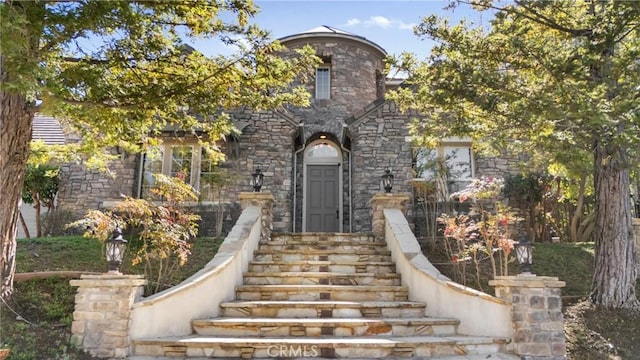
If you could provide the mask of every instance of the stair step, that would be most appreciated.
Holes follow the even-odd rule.
[[[412,360],[521,360],[520,356],[502,353],[494,353],[492,354],[484,354],[468,355],[436,357],[411,357]],[[176,360],[176,357],[154,356],[129,356],[127,360]],[[378,360],[381,359],[377,357],[373,358],[354,357],[349,359],[354,360]],[[309,360],[309,357],[286,357],[290,360]],[[386,357],[385,360],[406,360],[406,357]],[[190,360],[204,360],[211,359],[210,357],[189,357]],[[336,358],[313,357],[313,360],[333,360]],[[272,360],[279,357],[261,358],[266,360]],[[256,359],[261,359],[259,358],[253,358]]]
[[[192,325],[197,334],[211,336],[307,336],[311,337],[322,336],[379,336],[383,335],[402,336],[419,336],[423,335],[438,336],[448,336],[455,335],[458,324],[458,320],[422,317],[409,319],[397,318],[374,319],[368,318],[222,318],[194,320]]]
[[[294,285],[389,285],[400,285],[400,275],[393,273],[363,273],[349,274],[334,272],[248,272],[244,274],[244,285],[251,285],[281,284]]]
[[[283,261],[285,262],[307,260],[320,261],[345,261],[360,262],[383,261],[387,262],[391,261],[391,254],[389,250],[340,250],[342,249],[332,250],[302,249],[294,250],[265,250],[259,249],[254,251],[254,260],[270,261]]]
[[[418,336],[396,337],[392,336],[370,337],[245,337],[200,336],[200,335],[186,337],[175,337],[133,340],[134,354],[148,356],[221,357],[251,358],[298,357],[360,358],[409,357],[439,357],[498,353],[504,349],[506,339],[486,337],[454,336]]]
[[[377,241],[361,240],[345,240],[341,241],[337,240],[333,240],[314,242],[293,240],[277,241],[270,241],[260,242],[259,246],[261,250],[288,250],[305,249],[328,250],[387,250],[386,243]]]
[[[274,233],[272,237],[272,241],[296,241],[312,243],[331,241],[369,241],[373,242],[374,238],[372,234],[358,233]]]
[[[388,261],[373,261],[365,263],[354,261],[290,261],[286,262],[280,261],[266,260],[264,261],[252,261],[249,265],[249,272],[275,272],[279,271],[284,272],[323,272],[356,273],[391,273],[395,272],[395,263]]]
[[[408,289],[404,286],[384,286],[362,285],[353,286],[339,285],[241,285],[236,288],[237,300],[333,300],[356,301],[406,301],[408,298]]]
[[[344,318],[348,317],[379,318],[420,318],[424,316],[426,308],[425,303],[402,301],[374,302],[334,301],[233,301],[221,303],[222,316],[229,317],[239,317],[237,316],[278,318],[285,317],[308,318]]]

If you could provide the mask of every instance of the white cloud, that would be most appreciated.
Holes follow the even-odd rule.
[[[351,18],[342,26],[349,27],[361,26],[368,27],[378,27],[386,29],[395,28],[402,30],[412,30],[416,23],[406,23],[400,20],[396,20],[390,19],[384,16],[372,16],[366,20],[361,20],[357,18]]]
[[[344,26],[350,27],[352,26],[356,26],[360,24],[361,22],[362,21],[356,18],[351,18],[353,19],[349,19]]]

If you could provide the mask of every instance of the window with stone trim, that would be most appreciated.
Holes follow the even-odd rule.
[[[164,144],[149,149],[143,156],[139,194],[141,198],[150,199],[155,199],[158,197],[151,192],[155,185],[153,175],[158,172],[171,177],[180,176],[196,190],[200,192],[200,201],[213,201],[215,197],[214,185],[217,163],[207,155],[205,150],[198,144]]]
[[[416,178],[420,179],[436,181],[441,184],[446,184],[448,194],[454,192],[464,189],[471,181],[474,175],[472,147],[470,143],[459,142],[457,143],[444,143],[436,149],[420,148],[416,150],[415,166]]]
[[[322,65],[324,66],[320,66],[316,69],[315,88],[315,98],[320,100],[325,99],[330,99],[330,76],[331,78],[330,66],[326,65]]]

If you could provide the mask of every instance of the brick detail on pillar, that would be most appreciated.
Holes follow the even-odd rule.
[[[144,286],[148,282],[140,275],[125,275],[105,274],[103,275],[84,275],[78,280],[70,280],[71,286],[77,286],[78,290],[75,299],[75,310],[73,314],[72,333],[72,342],[92,355],[97,357],[114,359],[125,358],[129,355],[129,341],[128,334],[131,308],[135,301],[142,296]]]
[[[515,354],[520,356],[524,360],[566,360],[566,340],[564,332],[561,296],[561,288],[565,286],[565,282],[559,280],[555,277],[547,277],[531,275],[520,275],[518,276],[499,276],[489,282],[490,285],[495,287],[495,292],[497,297],[511,304],[513,335],[513,349]]]
[[[260,241],[270,241],[273,227],[273,216],[272,211],[274,200],[274,196],[269,192],[242,192],[239,196],[241,204],[241,209],[244,209],[249,206],[257,206],[261,208],[261,234]]]
[[[386,209],[400,209],[406,217],[407,211],[407,205],[411,197],[407,194],[383,193],[378,193],[371,199],[372,215],[372,231],[375,239],[380,240],[384,239],[385,233],[385,222],[383,210]]]

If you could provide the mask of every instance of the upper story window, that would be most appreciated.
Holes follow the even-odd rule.
[[[315,91],[315,99],[330,99],[330,68],[327,64],[316,68]]]

